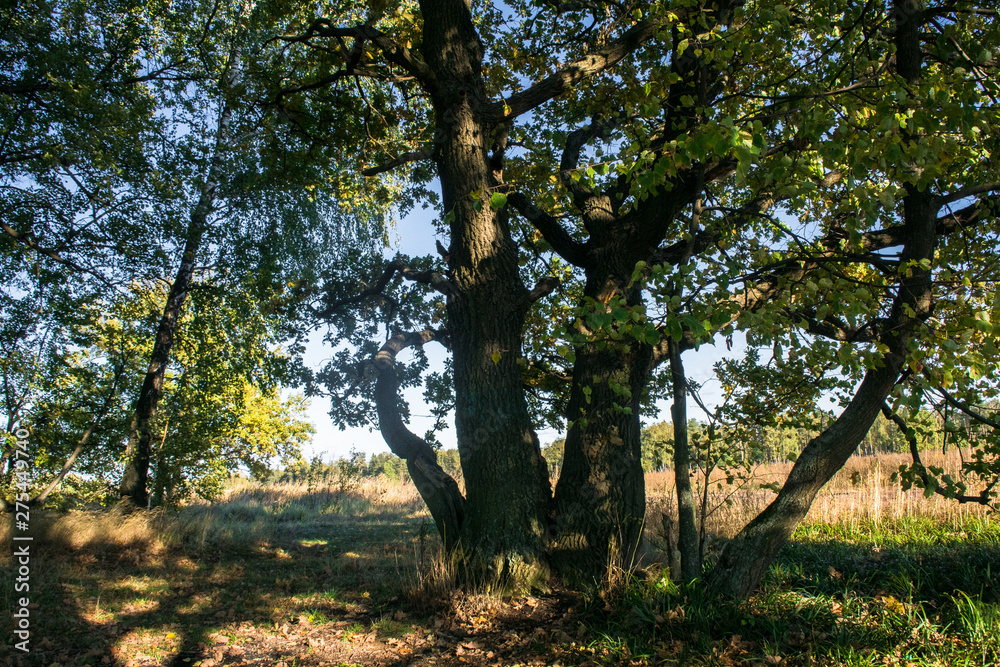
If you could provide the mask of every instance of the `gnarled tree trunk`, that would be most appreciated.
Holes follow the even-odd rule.
[[[430,92],[436,116],[436,156],[444,209],[451,216],[449,260],[454,291],[448,298],[448,325],[452,338],[456,408],[455,423],[466,488],[465,519],[462,530],[462,544],[484,570],[523,582],[532,579],[535,571],[544,570],[544,539],[550,492],[546,467],[531,423],[521,383],[521,337],[529,298],[519,274],[517,247],[511,238],[505,211],[494,210],[487,201],[499,182],[490,161],[491,135],[493,128],[482,72],[483,47],[474,28],[469,6],[460,0],[421,1],[424,24],[423,54],[434,77]]]
[[[402,420],[398,405],[398,381],[394,366],[396,356],[400,350],[413,345],[422,345],[432,340],[444,343],[447,337],[441,332],[427,330],[395,336],[385,343],[372,362],[376,377],[375,397],[381,434],[393,453],[406,461],[409,473],[433,517],[446,551],[452,551],[458,543],[465,515],[464,500],[455,480],[438,465],[436,453],[427,442],[407,429]]]

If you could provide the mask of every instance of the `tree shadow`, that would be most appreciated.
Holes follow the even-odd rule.
[[[0,558],[0,586],[4,607],[12,612],[4,615],[3,634],[9,641],[0,646],[0,663],[20,667],[48,666],[54,664],[98,664],[123,667],[113,656],[106,660],[108,642],[112,640],[109,629],[94,623],[83,613],[81,606],[68,588],[65,575],[67,571],[66,546],[49,534],[51,522],[44,511],[32,510],[29,531],[17,535],[32,537],[30,541],[10,541],[11,546]],[[29,599],[28,613],[29,633],[26,652],[17,647],[20,637],[15,638],[13,614],[22,596]],[[11,554],[28,544],[30,572],[25,581],[16,581],[18,566]],[[15,590],[15,583],[28,585],[26,591]],[[3,520],[13,522],[13,516],[5,515]],[[9,523],[5,528],[13,536]]]
[[[1000,659],[1000,530],[950,529],[929,521],[877,527],[870,531],[847,531],[841,526],[810,527],[784,547],[758,590],[749,600],[720,599],[700,585],[653,587],[644,607],[628,607],[605,620],[597,618],[594,626],[623,641],[636,634],[632,650],[653,652],[663,659],[684,662],[718,661],[722,664],[874,664],[883,658],[917,664],[987,664],[978,660]]]
[[[142,540],[74,546],[66,529],[49,530],[58,517],[39,520],[32,566],[33,635],[31,653],[16,656],[9,645],[0,649],[0,663],[16,665],[109,665],[116,667],[144,664],[201,665],[240,664],[262,657],[282,644],[286,655],[309,652],[315,646],[295,640],[295,634],[308,635],[328,646],[347,628],[358,626],[368,632],[387,610],[398,607],[400,594],[412,581],[419,553],[425,547],[427,518],[407,511],[346,515],[333,512],[325,517],[314,514],[247,512],[235,529],[261,521],[264,513],[279,525],[269,540],[231,544],[213,538],[211,521],[202,536],[188,534],[166,551]],[[3,568],[0,580],[12,609],[13,568]],[[234,524],[219,532],[232,536]]]

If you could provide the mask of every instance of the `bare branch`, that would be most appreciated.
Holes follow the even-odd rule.
[[[4,222],[0,221],[0,230],[12,238],[38,253],[74,270],[78,272],[91,275],[98,279],[103,283],[110,286],[111,284],[105,277],[92,270],[81,266],[70,260],[63,257],[53,249],[42,247],[33,239],[29,236],[16,231]]]
[[[934,388],[947,402],[975,421],[1000,431],[1000,422],[986,416],[974,409],[967,403],[959,400],[944,388],[935,383]],[[933,381],[928,368],[924,366],[924,376]]]
[[[124,367],[119,367],[103,404],[80,439],[73,451],[58,474],[43,491],[29,502],[33,505],[41,505],[51,493],[62,481],[72,468],[80,454],[86,447],[90,438],[97,427],[111,409],[114,399],[118,394],[119,384],[124,374]]]

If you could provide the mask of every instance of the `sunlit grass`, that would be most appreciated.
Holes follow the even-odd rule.
[[[38,635],[80,647],[75,656],[115,655],[121,665],[165,664],[203,649],[214,656],[314,630],[348,652],[360,642],[395,642],[421,624],[434,626],[421,613],[464,620],[472,631],[490,626],[507,605],[503,590],[458,591],[457,565],[442,557],[429,515],[412,485],[362,479],[348,488],[295,484],[267,485],[236,479],[217,503],[192,502],[173,513],[70,512],[32,514],[37,562],[44,565],[31,575]],[[651,544],[642,580],[616,570],[610,595],[585,597],[574,618],[531,639],[532,650],[558,652],[560,664],[715,665],[986,665],[998,660],[1000,535],[996,520],[981,509],[899,491],[888,479],[894,460],[858,459],[839,475],[779,557],[757,595],[745,602],[718,600],[698,585],[678,588],[656,569],[658,513],[668,508],[670,489],[663,474],[649,475]],[[738,491],[711,516],[709,530],[720,544],[773,496],[758,483],[779,481],[790,465],[762,468],[757,486]],[[3,569],[0,602],[13,607],[9,568]],[[51,647],[53,662],[72,664]]]

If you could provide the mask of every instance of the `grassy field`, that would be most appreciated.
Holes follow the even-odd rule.
[[[33,513],[30,594],[31,652],[23,655],[7,642],[0,650],[0,665],[269,665],[279,667],[314,665],[993,665],[1000,659],[1000,522],[981,509],[901,491],[888,480],[897,460],[855,459],[823,493],[755,597],[741,604],[713,599],[696,585],[680,589],[662,574],[662,513],[671,509],[672,491],[667,473],[649,474],[648,540],[639,577],[612,576],[606,589],[583,593],[558,590],[530,597],[457,590],[441,560],[433,525],[413,487],[373,478],[334,487],[268,486],[237,480],[217,504],[192,503],[175,514]],[[706,529],[713,537],[708,557],[773,496],[759,484],[781,480],[787,465],[758,469],[756,479],[740,488],[712,485]],[[6,549],[0,575],[4,607],[15,609],[13,564]],[[10,614],[4,616],[4,638],[12,637]],[[956,461],[927,461],[952,467]]]

